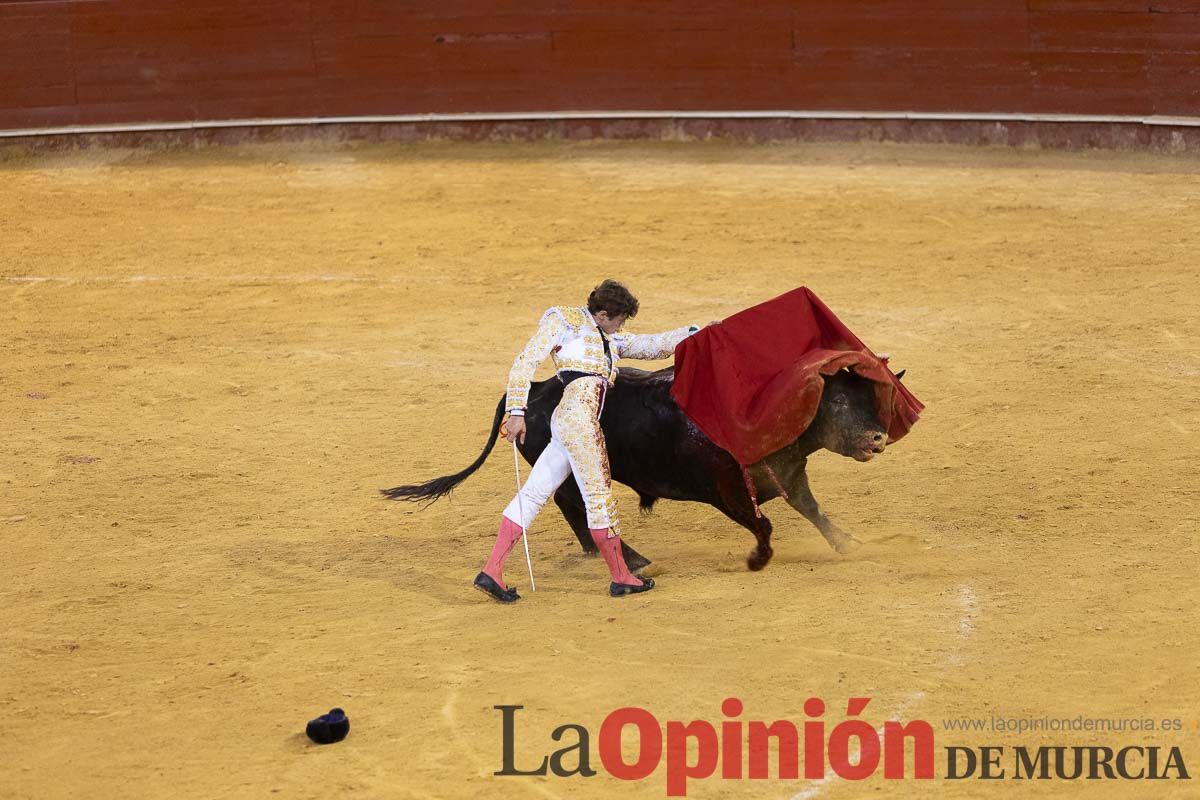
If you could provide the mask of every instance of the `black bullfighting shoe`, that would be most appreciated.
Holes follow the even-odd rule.
[[[643,584],[638,586],[615,582],[610,583],[610,595],[614,597],[621,597],[632,594],[642,593],[653,589],[655,585],[653,579],[646,577],[642,577]]]
[[[493,578],[484,572],[480,572],[475,579],[473,585],[477,589],[501,603],[512,603],[520,599],[515,587],[511,586],[506,589],[501,587]]]

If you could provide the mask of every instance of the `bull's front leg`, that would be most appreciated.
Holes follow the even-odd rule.
[[[770,541],[773,527],[769,519],[756,513],[739,472],[730,469],[730,473],[716,483],[716,496],[709,501],[723,513],[735,522],[751,531],[755,537],[756,545],[747,558],[747,567],[753,571],[762,570],[771,560],[773,552]]]
[[[816,527],[827,541],[838,553],[845,554],[852,552],[862,545],[860,541],[836,525],[821,511],[818,503],[810,489],[805,469],[802,467],[797,478],[791,482],[792,488],[786,501]]]

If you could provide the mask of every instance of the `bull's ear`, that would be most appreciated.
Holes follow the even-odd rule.
[[[900,372],[895,374],[898,380],[902,380],[907,370],[905,369],[900,371]]]

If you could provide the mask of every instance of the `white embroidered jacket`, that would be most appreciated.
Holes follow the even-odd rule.
[[[559,306],[550,308],[543,314],[537,330],[513,363],[508,380],[506,408],[513,415],[523,415],[534,372],[547,356],[552,356],[557,371],[578,371],[603,376],[612,384],[617,375],[616,363],[619,358],[658,359],[671,356],[678,344],[698,329],[694,326],[678,328],[661,334],[636,334],[618,333],[608,337],[612,359],[606,356],[600,330],[587,308]]]

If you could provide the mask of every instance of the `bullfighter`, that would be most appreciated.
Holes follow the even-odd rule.
[[[585,307],[555,306],[543,313],[537,330],[516,358],[508,377],[506,439],[523,442],[526,429],[524,413],[534,372],[550,356],[565,390],[551,418],[551,441],[536,461],[526,482],[504,510],[490,559],[474,581],[474,586],[499,602],[513,603],[521,596],[503,580],[503,562],[519,538],[567,476],[573,474],[584,501],[590,533],[611,572],[610,595],[617,597],[649,591],[655,583],[631,573],[622,554],[616,502],[612,494],[609,461],[600,419],[607,390],[618,376],[618,358],[659,359],[670,357],[679,343],[700,329],[695,324],[656,334],[620,334],[626,320],[637,315],[639,302],[623,284],[606,279],[590,293]]]

